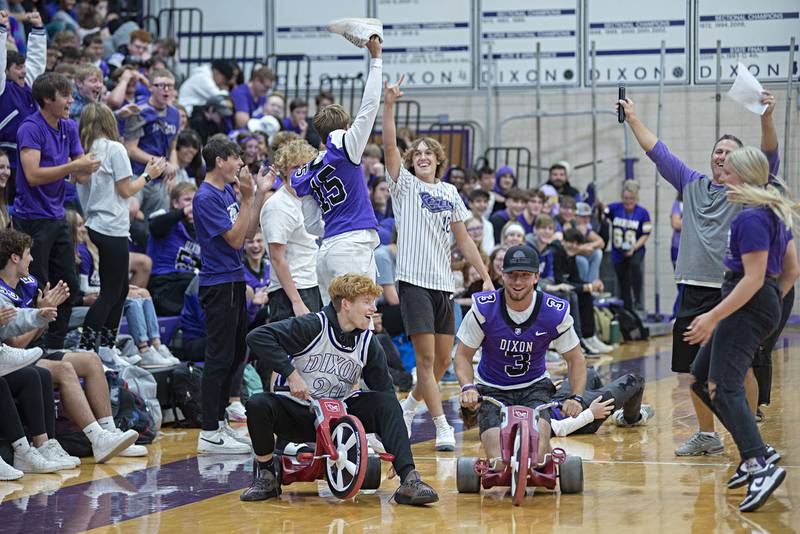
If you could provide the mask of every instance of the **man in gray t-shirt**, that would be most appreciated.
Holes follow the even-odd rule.
[[[657,138],[640,120],[630,99],[617,102],[625,109],[625,118],[640,145],[657,167],[660,174],[683,196],[684,208],[680,242],[675,272],[676,282],[681,285],[681,290],[676,318],[673,328],[672,370],[679,373],[688,373],[700,346],[687,344],[683,337],[687,328],[696,317],[714,308],[721,300],[720,290],[724,271],[722,263],[731,221],[741,209],[741,205],[728,203],[725,188],[720,178],[723,165],[728,154],[744,144],[734,135],[723,135],[715,144],[711,154],[711,177],[689,167],[669,151],[665,143]],[[713,414],[693,392],[689,393],[698,418],[699,430],[674,452],[679,456],[691,456],[720,453],[724,450],[719,436],[714,430]],[[778,141],[772,114],[776,99],[765,90],[761,101],[769,107],[761,116],[761,147],[769,162],[771,175],[777,175],[779,166]],[[746,376],[745,385],[748,399],[754,406],[758,393],[758,384],[752,371]]]

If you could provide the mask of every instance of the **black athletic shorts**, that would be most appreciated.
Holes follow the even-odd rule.
[[[721,290],[717,288],[685,285],[682,289],[673,330],[672,371],[679,373],[689,373],[693,362],[700,348],[700,344],[694,345],[688,344],[683,338],[684,333],[696,317],[713,309],[721,300]]]
[[[455,331],[453,302],[451,298],[451,293],[443,291],[428,289],[401,281],[399,281],[399,297],[402,317],[406,335],[410,336],[416,334],[428,333],[454,335]]]
[[[555,394],[556,390],[550,379],[545,377],[527,387],[509,390],[503,390],[483,385],[477,384],[478,392],[483,396],[490,396],[508,406],[513,405],[519,405],[534,408],[550,402]],[[502,420],[500,409],[492,403],[481,402],[478,412],[478,422],[480,434],[491,428],[500,427]],[[545,410],[539,415],[543,419],[550,421],[550,410]]]
[[[47,360],[58,361],[62,361],[67,352],[61,351],[51,351],[49,352],[45,351],[41,359]]]

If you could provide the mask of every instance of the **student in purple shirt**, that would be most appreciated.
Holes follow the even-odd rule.
[[[610,203],[606,209],[606,215],[611,222],[612,232],[612,259],[619,283],[621,295],[625,307],[630,310],[644,310],[644,305],[642,297],[643,287],[643,263],[645,252],[645,244],[649,237],[652,227],[649,212],[643,207],[638,204],[639,183],[628,179],[623,187],[622,202]]]
[[[197,240],[201,250],[201,267],[199,275],[199,299],[206,317],[206,348],[204,374],[201,386],[203,419],[202,431],[198,438],[198,453],[245,454],[250,452],[249,439],[238,434],[225,422],[225,413],[232,381],[237,369],[245,356],[247,327],[246,290],[242,253],[246,238],[255,235],[260,210],[274,179],[274,171],[265,176],[261,170],[254,180],[241,159],[238,146],[234,141],[212,138],[202,150],[208,173],[191,202]],[[237,182],[241,197],[240,204],[233,187]]]
[[[740,205],[728,202],[725,189],[721,181],[722,168],[728,153],[742,146],[742,142],[733,135],[725,134],[715,143],[710,156],[711,177],[690,168],[671,152],[638,118],[633,101],[627,99],[616,103],[624,108],[626,120],[641,147],[656,165],[659,172],[683,196],[684,210],[679,250],[675,271],[676,282],[683,285],[673,330],[672,371],[687,374],[700,347],[684,342],[683,334],[694,318],[710,310],[719,303],[727,232],[733,218],[741,209]],[[714,430],[714,420],[711,412],[692,392],[690,396],[698,418],[699,430],[674,452],[679,456],[694,456],[722,452],[724,448],[718,434]],[[768,106],[761,118],[761,148],[770,163],[770,175],[776,175],[779,166],[778,141],[773,118],[775,98],[765,90],[760,101]],[[748,373],[745,386],[754,406],[758,393],[758,386],[753,373]],[[794,299],[793,288],[787,298]]]
[[[306,100],[297,98],[291,101],[289,106],[290,112],[289,116],[283,119],[282,124],[282,130],[291,131],[297,134],[304,139],[308,131],[308,124],[307,120],[308,108],[308,103]]]
[[[695,379],[691,389],[715,413],[732,436],[741,456],[741,463],[726,485],[731,489],[748,486],[746,496],[739,506],[741,512],[750,512],[760,508],[787,476],[783,469],[774,465],[780,458],[780,454],[762,440],[744,389],[745,377],[751,367],[758,347],[777,327],[781,314],[781,302],[800,274],[796,252],[788,225],[792,224],[794,204],[781,190],[769,184],[769,161],[756,147],[744,147],[728,154],[720,178],[728,189],[730,202],[744,206],[731,223],[724,261],[725,271],[721,303],[693,320],[683,338],[689,343],[703,345],[692,365],[692,373]]]
[[[8,153],[13,173],[17,166],[17,151],[16,134],[23,120],[38,110],[31,92],[32,82],[45,71],[47,43],[47,36],[38,12],[31,13],[29,21],[34,26],[28,38],[28,53],[27,57],[17,52],[6,52],[9,17],[7,12],[0,12],[0,147]]]
[[[266,100],[266,96],[272,88],[275,80],[275,76],[272,70],[268,67],[262,67],[252,72],[250,81],[246,84],[242,84],[233,89],[230,94],[235,114],[233,119],[234,129],[246,129],[248,120],[257,116],[257,111],[261,109]]]
[[[46,73],[34,80],[31,93],[41,109],[24,120],[17,133],[18,157],[18,172],[16,178],[17,195],[14,202],[13,227],[33,237],[31,274],[44,283],[48,281],[53,288],[61,279],[69,285],[71,295],[78,295],[79,287],[74,258],[74,250],[69,227],[65,219],[64,200],[65,182],[70,173],[80,181],[85,180],[100,167],[101,161],[94,159],[92,154],[85,155],[81,146],[76,124],[68,118],[72,97],[72,86],[65,76],[53,73]],[[74,298],[60,304],[57,319],[50,325],[46,342],[49,349],[62,349]]]

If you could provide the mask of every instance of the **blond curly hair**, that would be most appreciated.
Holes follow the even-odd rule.
[[[382,295],[382,288],[378,285],[368,276],[351,273],[347,273],[333,279],[329,287],[328,292],[335,309],[339,312],[342,299],[352,302],[359,297],[363,296],[367,296],[374,299]]]
[[[305,163],[314,160],[318,154],[318,150],[314,149],[306,140],[298,138],[289,141],[281,146],[275,154],[274,163],[282,179],[289,179],[293,171]]]
[[[437,160],[437,165],[435,175],[436,179],[441,179],[448,166],[449,161],[441,144],[436,140],[430,137],[419,137],[414,140],[405,152],[403,156],[403,166],[413,174],[413,156],[419,145],[424,142],[429,149],[433,152]]]

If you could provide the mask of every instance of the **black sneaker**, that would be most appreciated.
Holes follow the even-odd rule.
[[[434,489],[427,484],[421,481],[418,471],[412,470],[406,477],[405,481],[398,487],[394,494],[394,499],[398,504],[413,505],[423,505],[437,502],[439,500],[438,495]]]
[[[777,450],[768,444],[765,444],[766,450],[765,460],[767,464],[776,464],[780,461],[781,457]]]
[[[254,476],[250,487],[245,490],[240,496],[240,501],[259,501],[279,497],[280,489],[276,476],[270,469],[260,469],[257,462],[254,462]]]
[[[730,489],[735,489],[743,486],[747,484],[749,477],[750,473],[745,468],[745,462],[741,462],[737,468],[734,474],[727,483],[727,487]]]
[[[746,497],[739,505],[740,512],[751,512],[756,510],[762,506],[773,492],[778,488],[785,478],[786,474],[785,470],[770,463],[763,469],[751,474]]]

